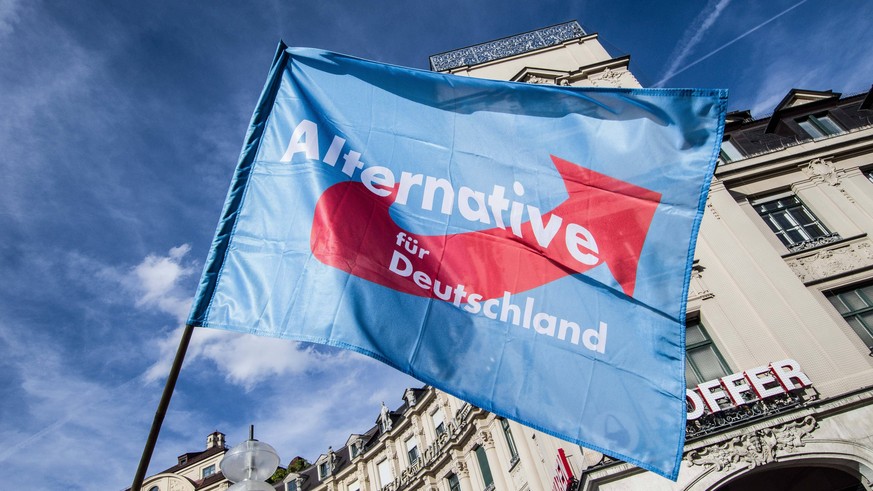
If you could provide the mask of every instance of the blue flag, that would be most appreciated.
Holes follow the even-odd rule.
[[[727,94],[720,90],[594,89],[489,81],[389,66],[324,51],[280,47],[251,124],[189,319],[189,324],[331,345],[363,353],[486,410],[675,479],[681,457],[685,427],[684,326],[687,289],[696,236],[722,137]]]

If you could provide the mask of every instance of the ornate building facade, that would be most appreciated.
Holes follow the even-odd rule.
[[[227,451],[224,434],[216,431],[206,437],[206,450],[195,452],[189,452],[179,455],[177,464],[144,480],[141,489],[145,491],[215,491],[227,489],[229,483],[221,473],[220,464],[221,460]]]
[[[684,458],[677,483],[503,419],[428,387],[407,390],[398,409],[383,407],[373,426],[320,456],[309,469],[287,475],[275,488],[281,491],[509,491],[667,489],[671,490],[808,489],[873,489],[873,179],[873,92],[844,97],[838,93],[792,89],[769,117],[754,119],[747,110],[729,114],[722,151],[700,231],[688,300],[687,339],[688,424]],[[575,86],[640,87],[628,68],[629,57],[614,58],[576,22],[571,22],[430,57],[431,69],[464,76]]]

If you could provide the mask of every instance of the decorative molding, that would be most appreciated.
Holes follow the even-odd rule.
[[[416,405],[417,403],[416,395],[414,390],[410,388],[408,388],[404,393],[404,398],[409,406],[412,407]]]
[[[623,71],[613,70],[607,67],[602,72],[588,77],[589,81],[595,86],[619,87],[622,86],[622,78],[629,72]]]
[[[817,248],[843,240],[843,238],[837,233],[831,233],[831,234],[798,243],[788,247],[789,253],[795,253]]]
[[[495,444],[492,436],[490,432],[487,428],[479,428],[479,442],[483,447],[488,448],[493,448]]]
[[[815,158],[810,161],[800,168],[810,178],[810,182],[816,184],[823,183],[835,187],[845,199],[854,204],[855,200],[844,187],[842,183],[843,179],[847,174],[845,170],[837,169],[830,158]]]
[[[686,440],[690,440],[716,433],[721,432],[744,423],[766,417],[774,416],[791,410],[799,406],[805,401],[798,393],[789,393],[781,396],[770,398],[766,400],[759,400],[733,408],[705,414],[699,418],[686,422]]]
[[[804,439],[818,426],[814,417],[810,415],[803,418],[770,428],[761,429],[745,434],[737,436],[727,441],[688,452],[684,458],[692,466],[708,466],[718,471],[726,470],[738,467],[750,470],[775,461],[781,456],[792,453],[799,448],[805,446]]]
[[[465,461],[461,458],[457,458],[454,463],[454,470],[457,475],[465,477],[469,475],[469,470]]]
[[[801,164],[802,171],[809,177],[811,182],[816,183],[825,183],[834,186],[840,186],[844,171],[837,170],[832,161],[828,158],[815,158],[804,164]]]
[[[561,44],[587,35],[578,22],[573,21],[553,26],[459,49],[430,56],[431,71],[444,71],[466,66],[470,66],[508,57],[527,53],[540,49]]]
[[[819,280],[873,265],[873,245],[866,237],[858,241],[843,243],[807,254],[796,256],[786,260],[787,264],[802,282],[806,283]]]
[[[534,74],[529,74],[525,76],[523,81],[527,83],[536,84],[544,84],[555,85],[556,83],[555,79],[551,79]]]
[[[703,281],[702,276],[702,272],[706,269],[696,261],[693,264],[689,283],[688,296],[688,301],[690,302],[696,300],[706,300],[714,297],[715,296],[707,287]]]

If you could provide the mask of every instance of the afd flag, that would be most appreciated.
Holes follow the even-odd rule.
[[[717,90],[593,89],[490,81],[383,65],[325,51],[280,47],[252,121],[190,316],[189,324],[336,346],[368,355],[479,407],[566,440],[606,453],[673,479],[677,478],[685,426],[684,335],[685,302],[696,236],[722,136],[727,93]]]

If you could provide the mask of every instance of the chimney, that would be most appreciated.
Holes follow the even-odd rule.
[[[225,441],[225,435],[220,432],[216,431],[207,436],[207,443],[206,448],[207,450],[213,448],[213,447],[226,448]]]

